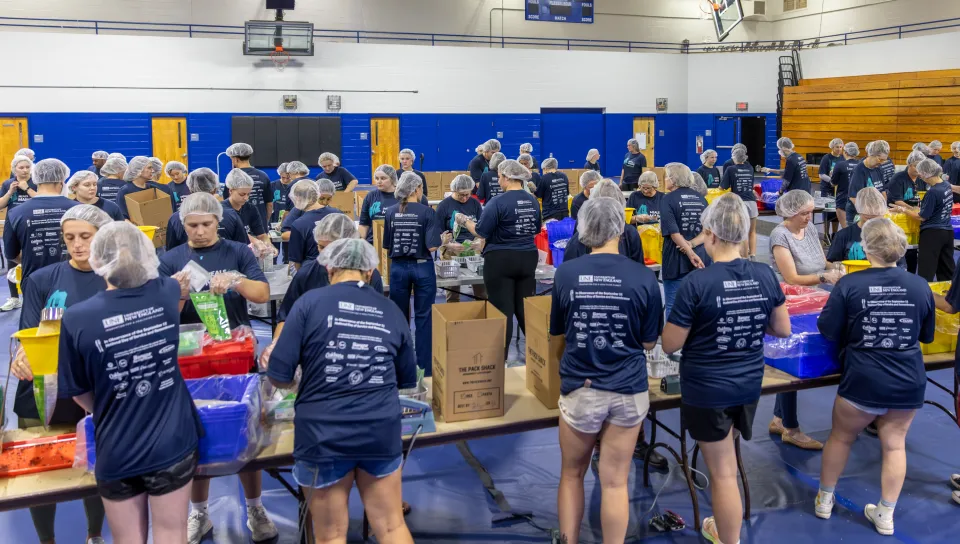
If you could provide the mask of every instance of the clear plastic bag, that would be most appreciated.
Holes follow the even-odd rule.
[[[821,312],[831,293],[822,289],[804,286],[799,286],[781,283],[781,287],[786,297],[786,304],[789,315],[801,315]]]
[[[840,368],[836,344],[822,336],[817,325],[819,313],[790,316],[792,334],[786,338],[778,338],[767,335],[764,341],[764,353],[765,363],[794,376],[805,379],[836,373]]]

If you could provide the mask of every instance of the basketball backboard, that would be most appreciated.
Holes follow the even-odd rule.
[[[722,42],[727,37],[734,27],[742,21],[744,17],[744,11],[740,0],[708,0],[711,5],[711,10],[717,33],[718,41]]]
[[[277,51],[278,46],[282,51],[291,56],[312,56],[314,52],[314,24],[306,22],[269,21],[246,21],[245,26],[244,55],[267,56]]]

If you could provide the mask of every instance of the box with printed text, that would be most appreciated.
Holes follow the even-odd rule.
[[[550,337],[549,328],[552,296],[539,296],[524,298],[526,353],[526,387],[546,408],[557,409],[560,395],[560,359],[566,343],[563,337]]]

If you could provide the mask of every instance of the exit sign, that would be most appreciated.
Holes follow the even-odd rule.
[[[747,112],[748,110],[748,103],[746,102],[737,102],[736,105],[736,111],[741,112]]]

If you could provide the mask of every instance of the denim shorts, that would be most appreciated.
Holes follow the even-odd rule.
[[[649,397],[648,392],[633,394],[623,394],[591,388],[583,387],[559,398],[559,409],[565,422],[578,431],[588,434],[599,433],[604,423],[608,422],[619,427],[634,427],[642,423],[649,410]]]
[[[322,489],[334,485],[357,468],[379,479],[390,475],[400,469],[403,461],[402,455],[392,460],[384,461],[380,460],[372,461],[341,459],[319,463],[315,463],[304,461],[296,461],[292,473],[295,480],[300,487]]]

